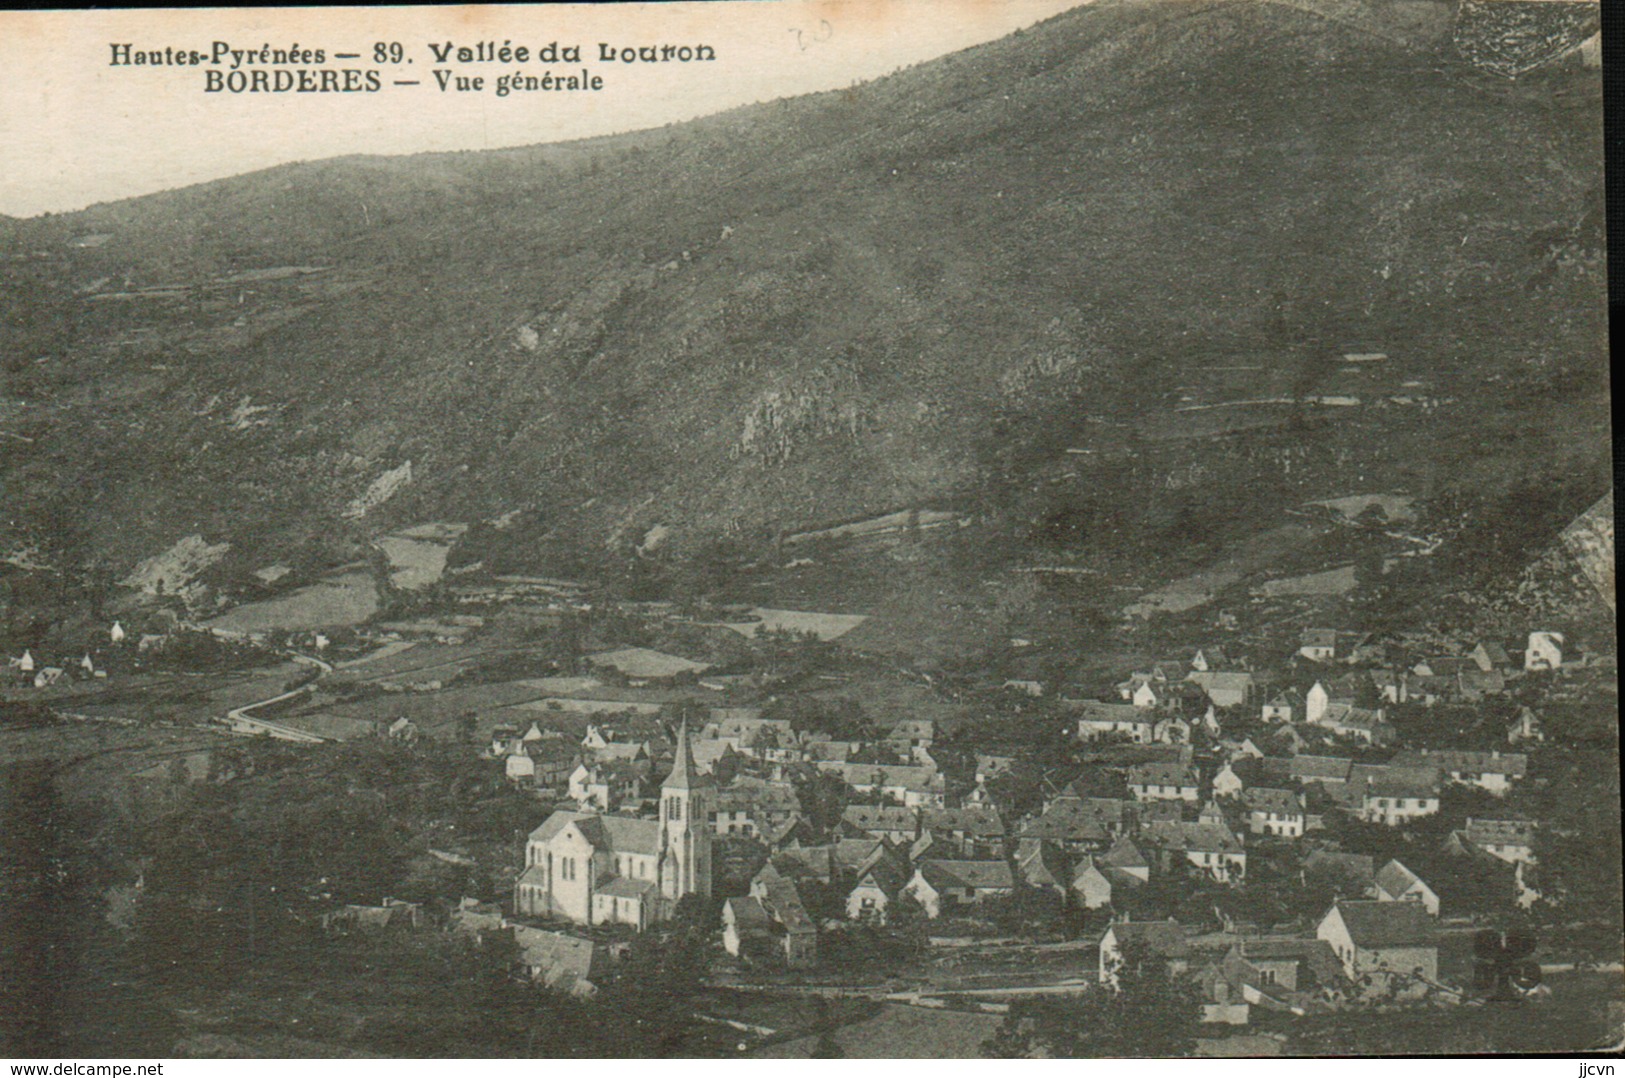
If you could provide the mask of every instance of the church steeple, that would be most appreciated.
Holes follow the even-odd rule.
[[[676,743],[672,770],[663,784],[663,790],[692,789],[705,782],[705,777],[700,775],[694,763],[689,744],[687,723],[686,719],[681,723]]]
[[[712,782],[709,775],[701,774],[693,761],[686,720],[679,728],[672,769],[662,786],[660,806],[661,845],[663,852],[660,872],[662,893],[673,903],[685,895],[693,893],[709,896],[711,889]]]

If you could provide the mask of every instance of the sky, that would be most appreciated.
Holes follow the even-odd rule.
[[[0,12],[0,213],[24,218],[179,187],[286,163],[353,154],[396,154],[521,146],[655,127],[759,101],[842,87],[1005,35],[1078,5],[1082,0],[714,0],[706,2],[657,4]],[[178,49],[209,53],[217,40],[237,49],[322,49],[327,62],[284,64],[289,71],[355,68],[379,72],[380,91],[369,93],[207,93],[209,71],[229,78],[230,61],[221,66],[113,65],[113,44],[144,52]],[[429,44],[505,43],[537,49],[550,43],[581,46],[582,64],[437,63]],[[604,81],[599,91],[493,93],[499,74],[573,74],[583,67]],[[715,62],[602,63],[599,46],[700,45],[715,49]],[[487,80],[479,91],[440,90],[435,69]],[[402,45],[400,65],[373,62],[375,46]]]

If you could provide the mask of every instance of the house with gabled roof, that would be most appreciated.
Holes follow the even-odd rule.
[[[967,805],[954,809],[929,807],[920,809],[921,826],[941,838],[949,838],[961,857],[1003,856],[1006,833],[1005,824],[997,808],[992,805]]]
[[[919,814],[914,809],[892,805],[873,805],[851,804],[843,810],[841,820],[843,827],[853,832],[896,843],[911,843],[919,836]]]
[[[848,894],[846,905],[848,919],[882,924],[886,922],[890,905],[901,896],[911,877],[906,862],[888,847],[877,855],[867,859],[856,876],[857,883]]]
[[[1145,882],[1150,881],[1150,863],[1135,843],[1126,836],[1119,838],[1107,852],[1098,859],[1099,865],[1109,873],[1115,871]]]
[[[1186,763],[1157,762],[1131,766],[1127,771],[1126,784],[1137,801],[1176,800],[1194,803],[1199,801],[1199,779],[1195,770]]]
[[[990,898],[1014,894],[1015,880],[1009,862],[1002,860],[944,860],[929,859],[918,862],[913,876],[903,891],[914,898],[932,919],[939,917],[944,908],[976,904]]]
[[[836,765],[839,773],[848,786],[861,793],[879,793],[894,798],[910,808],[922,806],[942,806],[945,802],[946,783],[942,774],[934,766],[922,766],[847,763]]]
[[[1059,846],[1051,841],[1034,838],[1022,838],[1018,843],[1014,858],[1016,875],[1028,886],[1065,893],[1068,887],[1066,862]]]
[[[1131,703],[1134,707],[1142,709],[1154,709],[1163,702],[1163,696],[1153,682],[1146,680],[1135,680],[1123,694],[1123,698]]]
[[[1513,782],[1527,775],[1528,757],[1521,753],[1502,753],[1498,749],[1489,751],[1420,749],[1398,753],[1390,762],[1393,766],[1437,768],[1448,780],[1459,784],[1476,786],[1498,796],[1504,796],[1510,789]]]
[[[1297,654],[1316,662],[1328,662],[1334,660],[1337,654],[1338,634],[1335,629],[1305,629],[1300,634]]]
[[[1074,869],[1068,891],[1072,901],[1084,909],[1099,909],[1112,904],[1113,887],[1110,879],[1092,857],[1084,856]]]
[[[1471,846],[1510,864],[1534,863],[1533,842],[1534,825],[1530,820],[1519,818],[1482,818],[1468,817],[1458,834]]]
[[[1391,827],[1400,827],[1417,818],[1435,814],[1439,811],[1440,803],[1436,785],[1417,779],[1413,773],[1396,771],[1388,777],[1374,779],[1366,783],[1362,795],[1359,817],[1369,822],[1381,823]]]
[[[1467,668],[1460,671],[1455,675],[1452,695],[1457,700],[1463,702],[1478,702],[1486,697],[1504,695],[1507,685],[1505,676],[1499,671],[1484,672],[1474,668]]]
[[[713,708],[710,712],[710,720],[702,727],[699,737],[708,740],[731,740],[736,750],[744,748],[749,741],[764,731],[771,731],[786,741],[793,741],[795,736],[790,720],[762,718],[760,708]]]
[[[1110,830],[1107,822],[1082,801],[1055,801],[1050,804],[1040,816],[1027,820],[1022,824],[1018,834],[1020,839],[1052,842],[1064,848],[1078,850],[1097,848],[1110,840]]]
[[[1509,654],[1501,644],[1493,641],[1480,641],[1469,654],[1468,658],[1482,671],[1487,672],[1512,670],[1514,664]]]
[[[1190,672],[1186,680],[1200,687],[1214,706],[1224,708],[1245,706],[1252,696],[1254,689],[1254,677],[1249,671],[1198,671]]]
[[[1222,646],[1215,645],[1198,648],[1189,662],[1192,670],[1205,673],[1235,668],[1236,664],[1231,659]]]
[[[1252,786],[1243,791],[1241,797],[1247,813],[1248,831],[1253,834],[1297,839],[1303,835],[1306,825],[1306,811],[1301,795],[1291,790],[1259,786]]]
[[[636,761],[624,760],[613,760],[599,763],[580,763],[570,775],[567,787],[568,796],[583,807],[594,806],[601,811],[610,812],[644,797],[647,770]]]
[[[1267,723],[1279,722],[1291,723],[1303,717],[1305,704],[1303,694],[1295,688],[1288,687],[1274,694],[1261,706],[1261,720]]]
[[[1286,764],[1286,773],[1291,780],[1300,783],[1342,784],[1348,782],[1352,761],[1345,758],[1299,754],[1289,758]],[[1273,762],[1266,761],[1267,766]]]
[[[1076,715],[1078,738],[1084,742],[1114,738],[1126,740],[1139,745],[1152,742],[1154,723],[1145,710],[1130,704],[1113,704],[1100,701],[1085,701],[1065,700],[1064,705]]]
[[[1383,866],[1375,875],[1376,900],[1384,902],[1411,901],[1419,902],[1430,915],[1439,916],[1439,899],[1437,894],[1418,876],[1395,858]]]
[[[1515,745],[1528,741],[1543,742],[1545,738],[1543,725],[1534,711],[1526,706],[1521,708],[1518,715],[1507,728],[1507,742]]]
[[[1342,964],[1330,946],[1324,940],[1293,937],[1265,937],[1237,940],[1218,964],[1218,969],[1243,1003],[1302,1015],[1328,992],[1341,990],[1346,980]]]
[[[557,737],[527,740],[521,737],[513,737],[508,744],[509,750],[504,762],[506,776],[511,781],[544,789],[550,789],[567,784],[577,768],[582,766],[581,749],[569,739]],[[585,794],[585,781],[581,790]]]
[[[772,781],[749,775],[739,775],[727,784],[717,786],[713,822],[716,835],[766,836],[800,813],[801,806],[798,795],[792,783]]]
[[[1183,926],[1171,919],[1164,921],[1135,922],[1131,921],[1116,922],[1108,927],[1101,940],[1098,953],[1098,981],[1104,987],[1116,989],[1118,976],[1126,955],[1131,957],[1137,953],[1145,960],[1164,963],[1169,977],[1179,977],[1188,970],[1192,952]]]
[[[1417,976],[1429,982],[1437,980],[1437,932],[1424,907],[1418,902],[1392,902],[1345,900],[1336,901],[1317,925],[1316,937],[1328,943],[1343,965],[1346,976],[1354,978],[1380,973]]]
[[[1180,745],[1189,743],[1191,736],[1191,724],[1176,714],[1170,714],[1153,725],[1153,741],[1158,743]]]
[[[729,897],[724,901],[721,913],[723,946],[728,955],[745,958],[748,962],[764,952],[773,953],[771,920],[759,901],[750,895]]]
[[[552,990],[579,997],[589,998],[596,994],[598,983],[603,980],[611,964],[607,949],[591,940],[565,933],[521,925],[510,925],[518,953],[518,964],[532,981]]]
[[[1178,821],[1156,821],[1143,826],[1140,836],[1141,843],[1164,854],[1164,867],[1170,866],[1174,858],[1179,858],[1203,870],[1217,881],[1228,883],[1241,881],[1246,871],[1246,853],[1237,836],[1224,824]]]
[[[770,860],[752,879],[749,890],[749,899],[757,903],[764,912],[770,925],[769,930],[781,946],[786,967],[793,970],[809,968],[817,964],[817,930],[804,906],[795,882],[781,875]]]
[[[1247,785],[1235,769],[1232,761],[1227,761],[1215,775],[1212,781],[1212,792],[1215,797],[1224,798],[1240,796]]]
[[[1564,634],[1547,631],[1535,631],[1529,633],[1524,656],[1523,667],[1525,671],[1545,671],[1561,669],[1563,661]]]
[[[774,851],[769,860],[781,874],[794,880],[809,880],[828,885],[834,878],[837,870],[833,845],[787,845]]]
[[[1294,755],[1301,753],[1311,742],[1301,733],[1296,725],[1289,723],[1283,723],[1272,730],[1266,742],[1273,748]]]

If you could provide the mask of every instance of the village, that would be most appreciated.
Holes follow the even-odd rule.
[[[760,607],[697,612],[667,603],[586,602],[584,586],[545,577],[459,585],[448,608],[332,633],[132,632],[116,622],[78,655],[11,655],[7,699],[45,705],[59,722],[131,724],[93,699],[118,681],[163,685],[162,655],[188,641],[236,653],[248,670],[161,725],[210,731],[209,745],[186,743],[130,778],[132,790],[162,800],[247,779],[256,765],[221,745],[293,745],[299,753],[448,751],[503,789],[519,831],[458,834],[430,820],[425,859],[470,887],[441,893],[314,893],[305,918],[338,936],[447,933],[511,955],[512,976],[553,991],[591,1000],[640,938],[699,923],[709,939],[705,990],[770,1001],[806,993],[996,1023],[1016,999],[1114,992],[1125,969],[1147,965],[1200,994],[1202,1027],[1242,1033],[1333,1016],[1474,1006],[1501,995],[1537,1005],[1564,970],[1618,969],[1617,954],[1537,934],[1573,914],[1541,857],[1576,837],[1542,808],[1564,795],[1541,770],[1542,755],[1596,736],[1548,714],[1601,709],[1602,728],[1613,731],[1615,656],[1549,627],[1531,626],[1516,639],[1320,626],[1279,631],[1272,651],[1234,643],[1234,619],[1220,613],[1209,637],[1087,685],[1018,677],[938,684],[840,644],[865,618]],[[786,1040],[779,1024],[711,1016],[764,1046]],[[1484,940],[1519,955],[1486,982]],[[119,900],[139,903],[147,885],[138,860]],[[980,723],[930,701],[947,697],[988,715]]]

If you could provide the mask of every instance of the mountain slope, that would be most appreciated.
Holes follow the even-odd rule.
[[[725,536],[750,548],[785,531],[927,503],[971,508],[1006,524],[1017,545],[1159,541],[1172,549],[1193,518],[1216,526],[1366,478],[1423,494],[1445,483],[1508,485],[1536,472],[1605,475],[1600,109],[1595,72],[1553,67],[1514,85],[1462,64],[1447,42],[1410,40],[1279,4],[1127,2],[1082,8],[1026,32],[848,91],[753,107],[661,131],[530,150],[302,164],[4,228],[4,361],[8,548],[38,544],[67,569],[116,574],[191,532],[267,562],[408,522],[522,516],[505,541],[508,560],[564,548],[622,557],[659,523],[679,556]],[[342,512],[381,475],[410,461],[412,482],[356,522]],[[1270,406],[1180,412],[1196,405],[1316,397],[1361,399],[1343,414]],[[1392,354],[1381,375],[1351,374],[1337,357],[1366,349]],[[1182,502],[1179,526],[1151,519],[1169,497]],[[85,234],[111,234],[99,247],[70,246]],[[1428,403],[1371,408],[1389,396]]]

